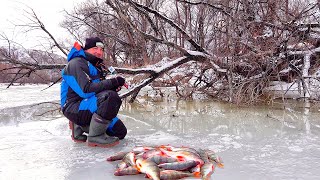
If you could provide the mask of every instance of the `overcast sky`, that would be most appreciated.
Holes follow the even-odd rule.
[[[35,40],[40,36],[44,36],[44,34],[38,32],[28,33],[21,33],[21,30],[18,28],[14,28],[13,23],[18,24],[23,24],[27,21],[25,15],[27,14],[23,11],[28,9],[28,6],[34,10],[40,19],[45,25],[48,30],[56,37],[60,39],[66,39],[67,33],[63,29],[59,27],[59,23],[63,20],[63,11],[64,9],[68,11],[72,10],[74,6],[81,2],[86,0],[0,0],[0,33],[4,33],[10,38],[22,43],[26,48],[36,47],[36,45],[40,43]],[[0,41],[0,45],[3,45],[4,41]]]

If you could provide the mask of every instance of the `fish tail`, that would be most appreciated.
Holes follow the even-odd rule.
[[[160,154],[162,156],[166,156],[167,154],[165,152],[161,151]]]
[[[224,168],[224,164],[223,163],[219,163],[216,165],[220,168]]]

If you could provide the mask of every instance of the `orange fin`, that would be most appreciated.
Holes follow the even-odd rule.
[[[193,173],[194,177],[201,177],[201,173],[199,172],[195,172]]]
[[[186,159],[182,156],[179,155],[175,157],[179,160],[177,161],[184,161]]]
[[[220,168],[224,168],[224,164],[223,163],[219,163],[216,165]]]
[[[152,179],[152,177],[148,174],[146,174],[145,177],[146,178]]]

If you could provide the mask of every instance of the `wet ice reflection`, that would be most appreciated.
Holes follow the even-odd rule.
[[[30,106],[1,109],[0,114],[1,121],[0,126],[0,175],[9,179],[118,179],[144,179],[142,175],[119,177],[113,176],[115,164],[105,161],[106,157],[119,151],[128,150],[137,145],[151,145],[168,144],[176,146],[188,146],[196,148],[209,148],[218,152],[221,156],[225,163],[225,169],[217,169],[212,179],[316,179],[320,177],[318,170],[320,166],[320,150],[319,131],[320,127],[319,112],[293,106],[269,108],[265,106],[257,106],[249,108],[239,108],[228,104],[205,101],[164,101],[156,102],[140,99],[136,103],[123,105],[119,116],[129,128],[128,136],[120,145],[110,149],[90,148],[83,144],[77,144],[71,141],[67,121],[61,114],[52,114],[48,117],[40,117],[36,115],[51,108],[45,105],[30,110]]]

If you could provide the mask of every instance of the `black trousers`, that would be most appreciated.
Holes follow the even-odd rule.
[[[115,117],[116,117],[119,111],[122,102],[117,92],[111,90],[107,90],[101,92],[96,95],[97,99],[97,104],[98,108],[96,112],[98,115],[105,119],[110,121]],[[80,105],[80,101],[70,105],[64,109],[63,114],[70,120],[76,124],[82,126],[89,126],[90,124],[93,113],[90,112],[92,111],[86,110],[78,110]],[[121,120],[119,119],[114,125],[112,129],[112,131],[106,131],[106,133],[110,136],[114,136],[118,137],[122,139],[126,136],[127,132],[127,129]]]

